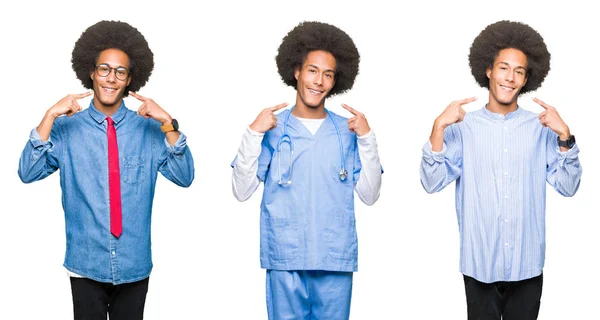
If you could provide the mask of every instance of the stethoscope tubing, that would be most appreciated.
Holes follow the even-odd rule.
[[[292,107],[289,111],[285,118],[284,122],[283,133],[281,137],[279,138],[276,149],[278,154],[278,165],[279,185],[287,185],[291,184],[291,179],[293,167],[292,159],[294,151],[294,146],[293,141],[291,137],[287,132],[289,118],[294,108]],[[345,157],[343,147],[341,134],[339,128],[337,124],[331,115],[331,113],[325,108],[326,113],[333,123],[337,134],[341,160],[339,176],[340,180],[344,182],[347,177],[348,173],[345,169]],[[287,181],[283,183],[281,172],[281,146],[284,142],[288,143],[290,147],[290,162],[289,166],[290,170]]]

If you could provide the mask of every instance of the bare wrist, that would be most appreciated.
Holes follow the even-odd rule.
[[[559,139],[563,141],[567,140],[571,135],[570,130],[567,126],[566,130],[563,130],[562,133],[559,134]]]
[[[47,111],[44,118],[45,118],[49,119],[54,120],[60,116],[60,114],[58,114],[50,109],[50,110]]]

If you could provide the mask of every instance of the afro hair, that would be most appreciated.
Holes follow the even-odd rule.
[[[524,87],[521,89],[520,94],[535,90],[539,88],[550,70],[550,55],[542,37],[538,32],[525,23],[502,20],[487,26],[474,40],[470,49],[469,60],[472,75],[480,86],[489,89],[489,80],[486,74],[486,68],[492,68],[495,60],[501,50],[508,48],[513,48],[521,51],[527,56],[527,81]]]
[[[129,86],[125,90],[125,96],[127,96],[129,91],[136,92],[147,83],[154,67],[153,54],[144,36],[135,28],[127,23],[118,21],[100,21],[85,30],[75,44],[72,54],[72,67],[85,88],[92,89],[94,84],[89,74],[94,70],[98,58],[101,52],[107,49],[118,49],[126,53],[128,56],[130,64],[129,68],[131,79]]]
[[[343,93],[352,88],[356,77],[359,71],[360,55],[353,41],[350,36],[340,29],[332,25],[319,22],[308,22],[306,21],[301,23],[289,32],[283,39],[281,44],[278,49],[278,53],[275,59],[279,73],[284,83],[295,88],[297,87],[297,81],[294,75],[295,68],[302,66],[307,56],[311,51],[322,50],[331,53],[336,60],[335,85],[327,95],[330,96]]]

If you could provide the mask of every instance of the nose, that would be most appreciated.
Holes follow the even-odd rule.
[[[110,69],[108,75],[106,77],[106,81],[111,82],[116,82],[116,69]]]
[[[323,81],[323,74],[321,73],[317,73],[319,74],[315,74],[314,80],[314,84],[321,86]]]
[[[510,71],[506,73],[506,80],[510,82],[514,82],[514,75],[513,70],[508,70]]]

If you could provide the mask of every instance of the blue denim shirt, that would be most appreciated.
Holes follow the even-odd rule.
[[[60,181],[62,192],[62,203],[65,214],[66,240],[66,252],[64,265],[69,271],[97,281],[118,284],[132,282],[147,278],[152,270],[150,225],[153,199],[158,172],[179,186],[187,187],[192,183],[194,176],[193,156],[186,144],[186,137],[182,133],[174,146],[170,146],[160,128],[160,123],[152,119],[147,119],[126,108],[124,102],[112,117],[115,123],[119,153],[119,163],[121,176],[122,213],[123,231],[119,239],[110,234],[110,220],[107,153],[106,116],[95,108],[92,101],[90,107],[70,117],[60,117],[55,120],[49,140],[43,142],[34,128],[20,158],[19,175],[22,181],[27,183],[43,179],[60,169]]]

